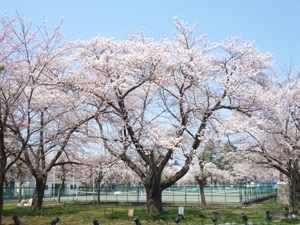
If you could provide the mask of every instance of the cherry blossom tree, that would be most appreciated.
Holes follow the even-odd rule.
[[[101,186],[101,182],[103,182],[104,178],[107,174],[109,170],[113,170],[112,169],[115,165],[117,163],[118,159],[116,159],[110,155],[101,155],[101,158],[99,155],[96,157],[89,157],[89,160],[87,161],[88,165],[87,166],[90,171],[95,183],[96,183],[97,191],[97,203],[100,204],[100,196]]]
[[[141,181],[139,177],[122,161],[118,159],[119,160],[114,159],[114,161],[110,160],[110,161],[115,162],[110,164],[110,166],[106,168],[105,172],[103,174],[103,182],[106,184],[120,183],[124,185],[138,184],[142,182]]]
[[[92,187],[96,187],[98,202],[100,204],[100,194],[101,184],[106,184],[110,185],[113,183],[121,183],[125,185],[133,183],[140,183],[139,179],[132,170],[125,165],[124,162],[114,157],[108,153],[99,154],[97,148],[97,144],[91,144],[88,151],[81,151],[68,154],[68,156],[73,158],[66,159],[66,156],[64,155],[59,159],[58,166],[56,166],[54,172],[52,169],[47,176],[57,179],[58,177],[62,181],[58,189],[57,197],[57,201],[60,202],[61,192],[64,186],[66,180],[72,178],[80,178],[82,186]],[[50,157],[47,161],[51,161]]]
[[[217,166],[213,163],[217,161],[217,157],[218,157],[215,150],[216,149],[214,144],[211,140],[205,147],[204,145],[203,151],[199,152],[197,155],[198,166],[197,171],[199,172],[194,175],[197,182],[199,186],[201,198],[201,202],[203,206],[206,206],[206,202],[205,198],[204,187],[206,183],[206,181],[210,174],[211,177],[213,173],[209,173],[204,171],[205,165],[207,166],[207,163],[209,163],[208,166],[211,167],[215,167]]]
[[[60,165],[56,167],[56,174],[55,174],[60,180],[61,178],[61,183],[58,189],[57,198],[57,202],[60,203],[61,201],[61,193],[64,187],[66,179],[71,176],[73,175],[73,167],[75,166],[69,163],[68,164],[69,160],[66,160],[64,157],[60,157],[59,164],[60,162]],[[56,179],[56,177],[53,178]]]
[[[163,190],[172,185],[186,174],[196,151],[220,125],[220,121],[226,116],[225,110],[233,110],[247,112],[252,108],[251,96],[267,77],[266,72],[272,65],[269,61],[271,55],[262,53],[253,46],[254,42],[242,42],[237,38],[232,38],[216,43],[210,44],[205,34],[198,38],[193,35],[197,25],[189,27],[183,22],[176,18],[173,23],[178,32],[174,34],[174,40],[161,39],[157,41],[153,39],[145,37],[143,33],[137,36],[130,33],[128,40],[121,41],[100,37],[87,41],[79,41],[73,44],[77,49],[73,59],[77,61],[77,72],[70,75],[65,82],[80,91],[82,95],[89,96],[92,106],[103,112],[96,119],[104,146],[110,153],[124,161],[141,179],[146,189],[148,212],[159,212],[163,210],[161,196]],[[162,171],[173,157],[178,157],[182,160],[181,169],[167,179],[162,180]]]
[[[0,33],[0,225],[2,220],[3,202],[3,187],[6,174],[14,163],[17,161],[20,155],[23,148],[16,141],[12,136],[9,124],[10,116],[14,113],[19,102],[20,96],[24,89],[24,85],[15,77],[9,72],[11,67],[16,67],[16,65],[11,64],[11,58],[14,54],[17,47],[18,49],[18,44],[13,41],[13,32],[9,28],[15,21],[6,17],[2,17],[0,23],[1,30]]]
[[[101,202],[100,199],[101,184],[123,183],[124,185],[126,184],[135,183],[139,182],[134,173],[131,169],[126,166],[124,162],[108,153],[103,153],[99,154],[99,151],[93,151],[88,153],[84,153],[84,155],[80,157],[82,162],[82,164],[76,167],[74,171],[76,175],[76,177],[80,177],[82,180],[82,182],[90,186],[93,184],[96,185],[97,191],[97,201],[98,205]]]
[[[25,179],[29,179],[32,178],[30,173],[27,167],[23,162],[19,160],[15,162],[8,171],[6,175],[6,179],[9,180],[15,181],[18,181],[18,197],[19,203],[22,199],[22,195],[23,197],[22,190],[22,184],[24,183]]]
[[[275,181],[279,180],[279,173],[276,169],[266,165],[262,165],[258,164],[255,162],[242,159],[240,163],[236,163],[232,166],[234,167],[233,172],[237,179],[241,181],[246,179],[258,183],[260,182],[271,183]]]
[[[212,183],[217,184],[232,183],[232,182],[235,178],[233,177],[234,171],[232,171],[225,169],[219,168],[216,164],[216,163],[210,161],[205,158],[205,154],[202,154],[202,158],[201,155],[194,159],[190,169],[186,175],[182,178],[180,182],[185,183],[198,183],[201,199],[201,203],[203,206],[207,206],[206,201],[204,189],[205,185],[209,183],[214,184]]]
[[[231,131],[242,133],[243,144],[237,150],[234,154],[238,153],[246,160],[255,162],[262,165],[276,169],[288,177],[291,185],[291,190],[293,206],[300,198],[300,186],[299,141],[299,102],[300,98],[299,85],[300,80],[298,75],[287,75],[276,79],[273,84],[265,87],[263,93],[259,90],[254,101],[259,110],[254,114],[248,116],[238,113],[234,114],[232,120],[241,121],[231,127]]]
[[[60,26],[56,27],[52,33],[48,32],[45,22],[34,31],[32,27],[31,23],[26,24],[22,18],[18,16],[18,26],[11,23],[5,26],[13,34],[11,43],[15,44],[14,53],[9,57],[9,61],[4,65],[6,73],[10,75],[15,82],[15,86],[6,84],[5,85],[9,92],[14,88],[21,91],[15,93],[18,94],[18,101],[13,102],[14,111],[9,113],[9,129],[12,135],[12,139],[15,140],[23,151],[20,159],[28,166],[29,170],[36,181],[36,189],[33,196],[32,210],[41,209],[47,177],[47,173],[55,166],[60,165],[59,159],[63,154],[67,160],[65,163],[71,163],[69,154],[74,150],[79,151],[86,142],[85,134],[88,130],[85,124],[94,117],[86,113],[89,110],[85,103],[85,96],[81,96],[67,87],[62,86],[61,80],[64,75],[72,71],[72,64],[71,60],[68,56],[71,49],[62,42],[63,35],[60,31]]]

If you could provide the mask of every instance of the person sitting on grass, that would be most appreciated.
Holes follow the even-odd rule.
[[[20,206],[25,206],[23,205],[27,202],[26,201],[25,199],[21,199],[21,202],[17,205]]]
[[[24,204],[24,206],[32,206],[32,198],[30,198],[27,203]]]

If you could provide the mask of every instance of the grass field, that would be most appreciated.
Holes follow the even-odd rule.
[[[22,225],[39,225],[50,224],[50,221],[58,215],[62,220],[56,225],[84,225],[92,224],[91,217],[97,217],[100,224],[124,225],[135,224],[133,221],[129,221],[128,212],[129,208],[134,208],[134,215],[139,217],[142,225],[149,224],[153,225],[160,224],[175,224],[174,220],[177,216],[178,212],[178,205],[164,205],[164,212],[157,214],[153,214],[147,213],[145,205],[119,204],[102,204],[98,205],[79,202],[71,202],[59,204],[54,202],[45,202],[44,206],[42,211],[33,211],[28,207],[18,207],[16,202],[5,202],[3,214],[3,224],[8,225],[13,223],[12,217],[17,215]],[[179,224],[212,224],[212,212],[218,212],[218,220],[217,224],[245,224],[240,214],[245,211],[251,223],[262,224],[267,223],[266,210],[272,211],[272,219],[270,224],[300,224],[300,220],[296,219],[285,219],[283,214],[284,206],[276,204],[274,200],[270,200],[265,202],[248,206],[232,205],[209,205],[206,209],[202,208],[198,205],[189,204],[184,206],[184,218]]]

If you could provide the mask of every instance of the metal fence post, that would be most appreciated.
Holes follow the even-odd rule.
[[[139,203],[139,185],[137,188],[137,203]]]
[[[175,201],[175,199],[174,195],[175,195],[174,187],[172,185],[173,189],[173,193],[172,191],[173,197],[173,205]]]
[[[127,195],[127,202],[128,204],[128,199],[129,189],[129,185],[127,185],[127,193],[126,191]]]
[[[226,186],[224,186],[225,199],[225,203],[227,203],[226,190]]]
[[[198,204],[200,204],[200,187],[198,190]],[[204,185],[204,189],[205,191],[205,187]]]
[[[213,186],[211,184],[211,203],[213,203]]]
[[[241,205],[243,200],[242,193],[241,184],[240,186],[239,184],[239,193],[240,199],[240,203]]]
[[[185,200],[184,204],[186,204],[186,186],[184,187],[185,191]]]

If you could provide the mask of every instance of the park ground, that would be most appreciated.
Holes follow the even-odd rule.
[[[55,203],[57,202],[45,202],[42,211],[33,211],[28,207],[23,207],[17,206],[17,202],[12,201],[4,203],[3,218],[3,224],[8,225],[13,223],[12,217],[17,215],[22,225],[42,225],[50,224],[51,220],[58,216],[62,219],[56,225],[84,225],[93,224],[91,217],[97,217],[99,224],[128,225],[135,225],[134,221],[130,221],[128,217],[128,210],[134,208],[134,216],[138,216],[142,225],[171,224],[175,224],[174,220],[177,216],[178,212],[178,205],[164,205],[164,212],[157,214],[153,214],[147,213],[145,205],[123,204],[116,203],[106,204],[101,204],[73,202]],[[245,224],[240,214],[244,212],[248,215],[249,221],[255,224],[300,224],[300,219],[286,219],[283,214],[285,207],[276,203],[275,199],[271,199],[260,203],[247,205],[209,205],[205,208],[193,204],[185,205],[184,210],[184,219],[178,224],[213,224],[212,219],[213,212],[218,212],[218,224],[232,223],[239,224]],[[272,214],[272,219],[269,223],[266,217],[266,210],[270,210]]]

